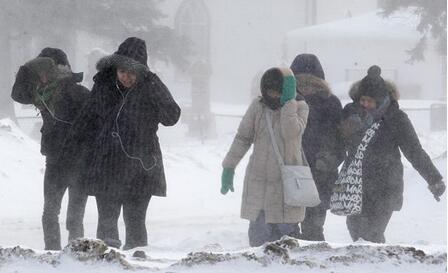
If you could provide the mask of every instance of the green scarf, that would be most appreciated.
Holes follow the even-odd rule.
[[[43,86],[39,86],[36,91],[36,93],[34,97],[34,105],[40,110],[48,110],[54,113],[54,98],[56,93],[60,86],[60,80],[56,80],[48,84]]]

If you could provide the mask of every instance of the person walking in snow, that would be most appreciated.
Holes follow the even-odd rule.
[[[84,212],[87,199],[87,195],[81,192],[74,178],[66,179],[62,174],[62,170],[69,166],[60,163],[58,159],[62,150],[65,137],[82,106],[89,94],[89,90],[78,83],[82,81],[82,73],[72,73],[66,54],[59,48],[44,48],[38,57],[21,66],[16,76],[11,95],[14,100],[22,104],[34,104],[39,110],[43,120],[41,144],[41,152],[46,158],[46,166],[44,178],[44,207],[42,221],[44,234],[45,250],[61,250],[60,228],[58,219],[63,196],[68,187],[69,199],[67,213],[66,227],[69,232],[69,240],[84,236],[83,223]]]
[[[99,218],[96,236],[110,246],[119,248],[121,244],[118,232],[118,219],[122,207],[126,231],[125,250],[147,245],[146,214],[148,205],[152,196],[166,196],[166,184],[161,151],[157,135],[159,123],[169,127],[176,124],[180,117],[180,109],[167,88],[155,73],[150,71],[147,64],[147,51],[145,41],[135,37],[130,37],[125,40],[114,54],[104,57],[97,62],[98,73],[94,76],[94,85],[87,103],[71,130],[67,140],[66,157],[78,161],[76,172],[82,172],[84,187],[87,193],[96,197]],[[73,147],[84,147],[78,150]]]
[[[308,106],[301,96],[296,94],[296,81],[291,70],[287,68],[271,68],[263,74],[260,85],[262,96],[257,98],[251,103],[240,124],[237,133],[229,150],[222,163],[223,169],[221,180],[221,193],[226,194],[229,190],[233,192],[233,179],[236,166],[253,144],[253,152],[246,170],[241,210],[241,217],[250,221],[248,233],[250,246],[259,246],[268,241],[278,240],[282,235],[298,236],[298,222],[302,221],[305,215],[305,207],[288,207],[283,201],[283,188],[279,163],[274,151],[265,115],[271,116],[274,135],[280,151],[286,165],[307,165],[302,149],[302,136],[307,123],[308,113]]]
[[[445,192],[445,185],[442,177],[421,145],[417,135],[408,117],[399,107],[397,90],[391,82],[383,80],[380,67],[374,65],[368,69],[368,73],[361,81],[354,83],[349,93],[353,101],[344,107],[341,127],[348,154],[336,185],[335,192],[332,197],[332,213],[341,214],[341,207],[337,207],[341,182],[352,181],[359,191],[351,191],[354,207],[348,215],[346,220],[347,226],[353,241],[361,239],[377,243],[386,243],[384,233],[393,212],[401,209],[403,201],[403,166],[401,160],[400,150],[413,166],[427,182],[431,192],[437,200]],[[359,193],[359,197],[354,198],[353,193]]]
[[[309,107],[309,112],[307,124],[302,139],[302,146],[311,169],[314,180],[318,190],[321,202],[318,206],[307,208],[305,218],[301,224],[301,239],[315,241],[325,241],[323,230],[333,186],[338,176],[338,166],[343,161],[345,152],[341,134],[338,128],[342,114],[342,107],[341,103],[337,97],[333,95],[325,79],[325,75],[319,60],[314,54],[300,54],[295,58],[290,67],[294,74],[297,80],[297,90],[299,94],[303,96]]]

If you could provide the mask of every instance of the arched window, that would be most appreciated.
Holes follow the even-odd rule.
[[[191,61],[194,62],[199,60],[207,62],[209,61],[210,30],[210,18],[208,8],[202,0],[184,0],[182,3],[177,12],[175,20],[175,26],[177,34],[186,37],[190,42],[192,52],[191,57]]]

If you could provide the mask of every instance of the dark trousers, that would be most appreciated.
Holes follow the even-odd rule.
[[[146,215],[147,209],[151,196],[147,197],[126,198],[118,199],[111,199],[106,196],[97,196],[96,198],[98,213],[98,217],[97,238],[102,240],[110,246],[118,248],[121,246],[121,242],[119,238],[118,225],[118,219],[120,215],[121,208],[123,207],[123,215],[126,231],[126,242],[123,249],[129,249],[141,246],[147,246],[148,242],[147,238],[146,221]]]
[[[382,209],[371,209],[365,210],[363,209],[362,213],[358,215],[348,216],[346,222],[347,226],[353,241],[357,241],[359,239],[364,239],[364,240],[376,243],[385,243],[385,238],[384,233],[391,217],[393,212],[392,210]]]
[[[264,211],[261,211],[256,220],[257,221],[250,221],[249,226],[248,234],[249,238],[249,243],[251,247],[255,247],[260,246],[265,243],[274,241],[279,240],[282,236],[287,235],[293,237],[298,237],[299,229],[297,223],[265,223],[265,216]]]
[[[305,217],[301,225],[301,239],[305,240],[314,241],[326,241],[323,232],[323,227],[326,219],[326,215],[327,209],[323,206],[319,206],[314,207],[306,208],[306,212]]]
[[[67,178],[62,178],[61,171],[64,168],[56,163],[50,163],[47,159],[44,181],[44,206],[42,218],[42,222],[44,234],[45,250],[61,250],[61,240],[59,220],[62,198],[68,187],[69,198],[67,212],[66,228],[69,232],[69,241],[84,236],[83,219],[87,200],[87,196],[77,187],[71,185]]]

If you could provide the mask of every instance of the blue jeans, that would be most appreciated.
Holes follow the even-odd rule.
[[[265,223],[265,214],[262,210],[255,221],[250,221],[248,233],[249,239],[249,243],[251,247],[257,247],[267,242],[271,242],[280,239],[282,236],[287,235],[293,237],[297,237],[299,233],[298,223]]]

